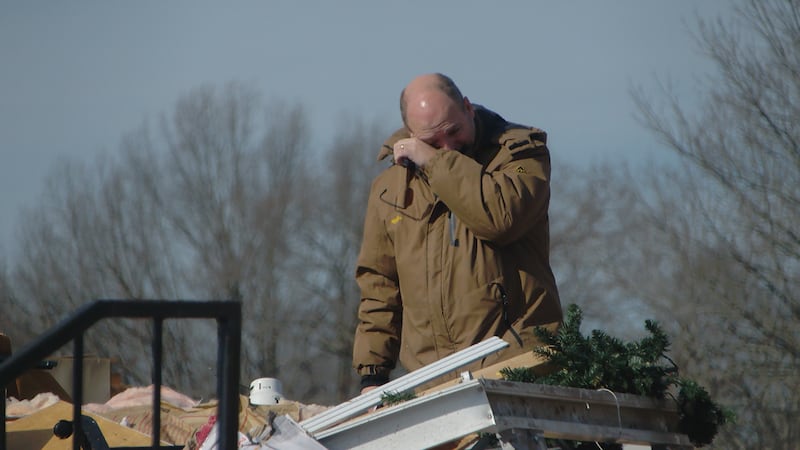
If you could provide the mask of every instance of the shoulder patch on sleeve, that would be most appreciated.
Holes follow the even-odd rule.
[[[509,151],[510,150],[513,150],[517,148],[531,143],[530,142],[529,140],[521,140],[523,141],[519,141],[515,142],[508,146]]]
[[[506,129],[501,138],[501,143],[512,153],[530,148],[538,148],[546,145],[546,133],[540,129],[532,127],[513,126]]]
[[[502,134],[499,139],[500,143],[508,149],[512,151],[521,147],[532,144],[531,143],[530,129],[517,126],[509,126]]]
[[[535,129],[530,133],[530,139],[537,145],[546,145],[547,139],[547,133],[541,130]]]

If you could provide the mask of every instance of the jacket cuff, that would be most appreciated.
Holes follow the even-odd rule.
[[[356,368],[358,375],[364,376],[371,375],[380,375],[385,377],[388,379],[390,373],[393,368],[387,365],[366,365],[360,364]]]

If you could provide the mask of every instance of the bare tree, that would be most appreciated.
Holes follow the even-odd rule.
[[[385,132],[352,119],[341,124],[341,131],[324,152],[312,150],[310,128],[303,107],[276,102],[264,103],[253,87],[232,83],[220,88],[205,85],[180,98],[172,114],[161,118],[156,134],[146,124],[124,137],[118,153],[90,165],[64,161],[51,176],[41,204],[28,211],[21,236],[22,252],[13,274],[16,307],[30,309],[32,335],[51,326],[85,302],[94,298],[233,299],[243,301],[242,380],[271,375],[286,380],[286,395],[306,401],[337,402],[356,390],[350,355],[358,299],[353,274],[369,183],[379,166],[373,160]],[[164,382],[192,395],[212,394],[214,385],[208,369],[214,365],[216,348],[211,323],[176,321],[165,326]],[[149,382],[149,325],[133,321],[112,321],[94,327],[86,346],[93,351],[119,359],[130,383],[141,384]]]
[[[551,259],[563,307],[573,303],[579,305],[584,312],[586,318],[584,326],[588,329],[606,329],[621,337],[631,337],[644,331],[642,327],[644,310],[638,297],[626,287],[625,278],[620,276],[620,268],[629,267],[637,246],[647,244],[642,242],[630,245],[629,239],[633,231],[642,226],[642,219],[631,210],[638,198],[635,178],[631,176],[625,166],[598,165],[586,167],[560,162],[554,157],[552,176],[552,196],[550,208],[551,238]]]
[[[244,304],[242,363],[243,378],[268,376],[307,380],[308,376],[298,376],[291,361],[305,348],[291,338],[292,329],[302,315],[302,306],[293,302],[291,279],[288,275],[297,228],[303,226],[305,172],[302,163],[310,158],[310,135],[306,116],[301,107],[275,104],[262,109],[257,92],[245,86],[230,84],[222,92],[208,86],[194,91],[179,102],[171,121],[162,121],[162,133],[167,144],[160,191],[152,191],[152,199],[158,203],[174,234],[177,255],[181,255],[184,292],[191,296],[242,300]],[[289,396],[302,389],[299,383],[287,386]]]
[[[155,298],[242,299],[245,306],[243,376],[282,376],[289,353],[302,352],[302,347],[279,345],[287,334],[293,313],[287,292],[291,292],[285,272],[289,261],[293,230],[302,222],[300,202],[304,177],[296,170],[307,153],[309,133],[303,109],[275,104],[265,110],[254,90],[234,83],[220,90],[206,86],[181,98],[171,120],[162,120],[160,138],[154,138],[146,126],[124,137],[118,157],[101,159],[93,166],[64,161],[51,176],[41,204],[27,212],[21,238],[22,254],[13,278],[20,305],[31,305],[31,329],[46,329],[85,302],[95,298]],[[215,358],[214,333],[209,333],[208,323],[192,324],[167,324],[165,340],[171,359],[165,362],[165,381],[191,393],[214,389],[207,373]],[[138,323],[124,321],[97,325],[87,347],[120,358],[134,383],[147,382],[146,352],[149,327]],[[120,343],[110,349],[108,342]]]
[[[796,388],[800,383],[800,332],[797,326],[800,315],[800,236],[796,230],[800,218],[800,84],[800,5],[796,1],[748,1],[740,10],[736,22],[699,23],[698,41],[718,69],[718,76],[707,85],[703,112],[694,118],[672,97],[669,102],[670,113],[662,113],[640,93],[635,96],[645,124],[685,161],[678,171],[655,178],[651,197],[645,199],[653,228],[648,241],[664,253],[650,260],[664,259],[671,268],[660,286],[638,286],[652,301],[651,305],[671,319],[683,353],[679,358],[683,365],[701,374],[719,399],[736,407],[740,425],[727,429],[718,441],[719,448],[793,448],[799,437],[795,419],[800,411],[800,398]]]
[[[302,292],[309,296],[313,307],[307,317],[307,328],[313,330],[313,347],[319,351],[311,365],[331,368],[322,372],[316,371],[324,376],[324,380],[315,387],[323,391],[310,393],[311,398],[331,398],[342,401],[358,393],[358,380],[352,365],[352,347],[360,295],[354,277],[355,263],[361,242],[364,215],[371,181],[386,164],[377,163],[376,156],[381,144],[389,132],[376,124],[367,124],[356,118],[350,117],[340,121],[337,134],[331,141],[322,160],[323,169],[317,184],[308,187],[314,197],[311,227],[305,230],[300,251],[303,268],[296,268],[307,273]]]
[[[6,334],[16,339],[22,339],[26,340],[30,338],[31,329],[20,327],[16,318],[24,316],[26,312],[22,306],[16,299],[5,262],[0,260],[0,301],[3,305],[3,314],[0,318],[0,333]]]
[[[50,177],[42,203],[38,209],[29,210],[24,217],[26,225],[21,234],[22,252],[14,274],[15,303],[25,309],[26,324],[33,336],[54,325],[87,301],[96,298],[139,297],[146,294],[141,289],[143,267],[147,267],[147,260],[131,260],[122,249],[133,231],[128,222],[137,212],[127,205],[132,196],[120,194],[114,198],[113,207],[104,207],[114,183],[124,183],[107,162],[99,161],[95,167],[66,162]],[[147,333],[140,323],[125,320],[115,325],[100,323],[86,335],[86,343],[89,350],[101,353],[106,342],[126,342],[117,356],[125,359],[134,371],[144,363],[140,353],[141,340]]]

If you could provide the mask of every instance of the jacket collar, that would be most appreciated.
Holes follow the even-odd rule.
[[[500,115],[486,108],[481,105],[473,104],[475,112],[475,139],[473,145],[465,151],[466,155],[480,162],[488,155],[484,154],[489,151],[493,156],[495,147],[497,147],[500,134],[504,131],[507,123]],[[480,149],[481,155],[476,154]]]

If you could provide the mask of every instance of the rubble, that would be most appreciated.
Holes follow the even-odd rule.
[[[83,405],[81,413],[95,419],[110,446],[149,446],[152,438],[152,411],[153,385],[142,387],[132,387],[116,395],[103,404],[91,403]],[[61,440],[53,435],[53,426],[60,420],[72,420],[72,404],[61,400],[54,393],[39,393],[31,400],[19,400],[12,397],[6,400],[7,419],[6,423],[9,447],[22,450],[44,448],[53,449],[70,448],[71,440]],[[162,386],[160,410],[161,418],[160,437],[163,445],[184,445],[187,450],[199,450],[198,433],[204,433],[201,437],[207,437],[216,421],[217,401],[201,403],[166,386]],[[296,422],[304,420],[328,408],[320,405],[307,405],[294,401],[283,399],[276,405],[250,405],[248,397],[240,396],[239,431],[244,443],[265,442],[275,432],[272,422],[275,418],[285,416]],[[30,445],[22,444],[30,440]]]

